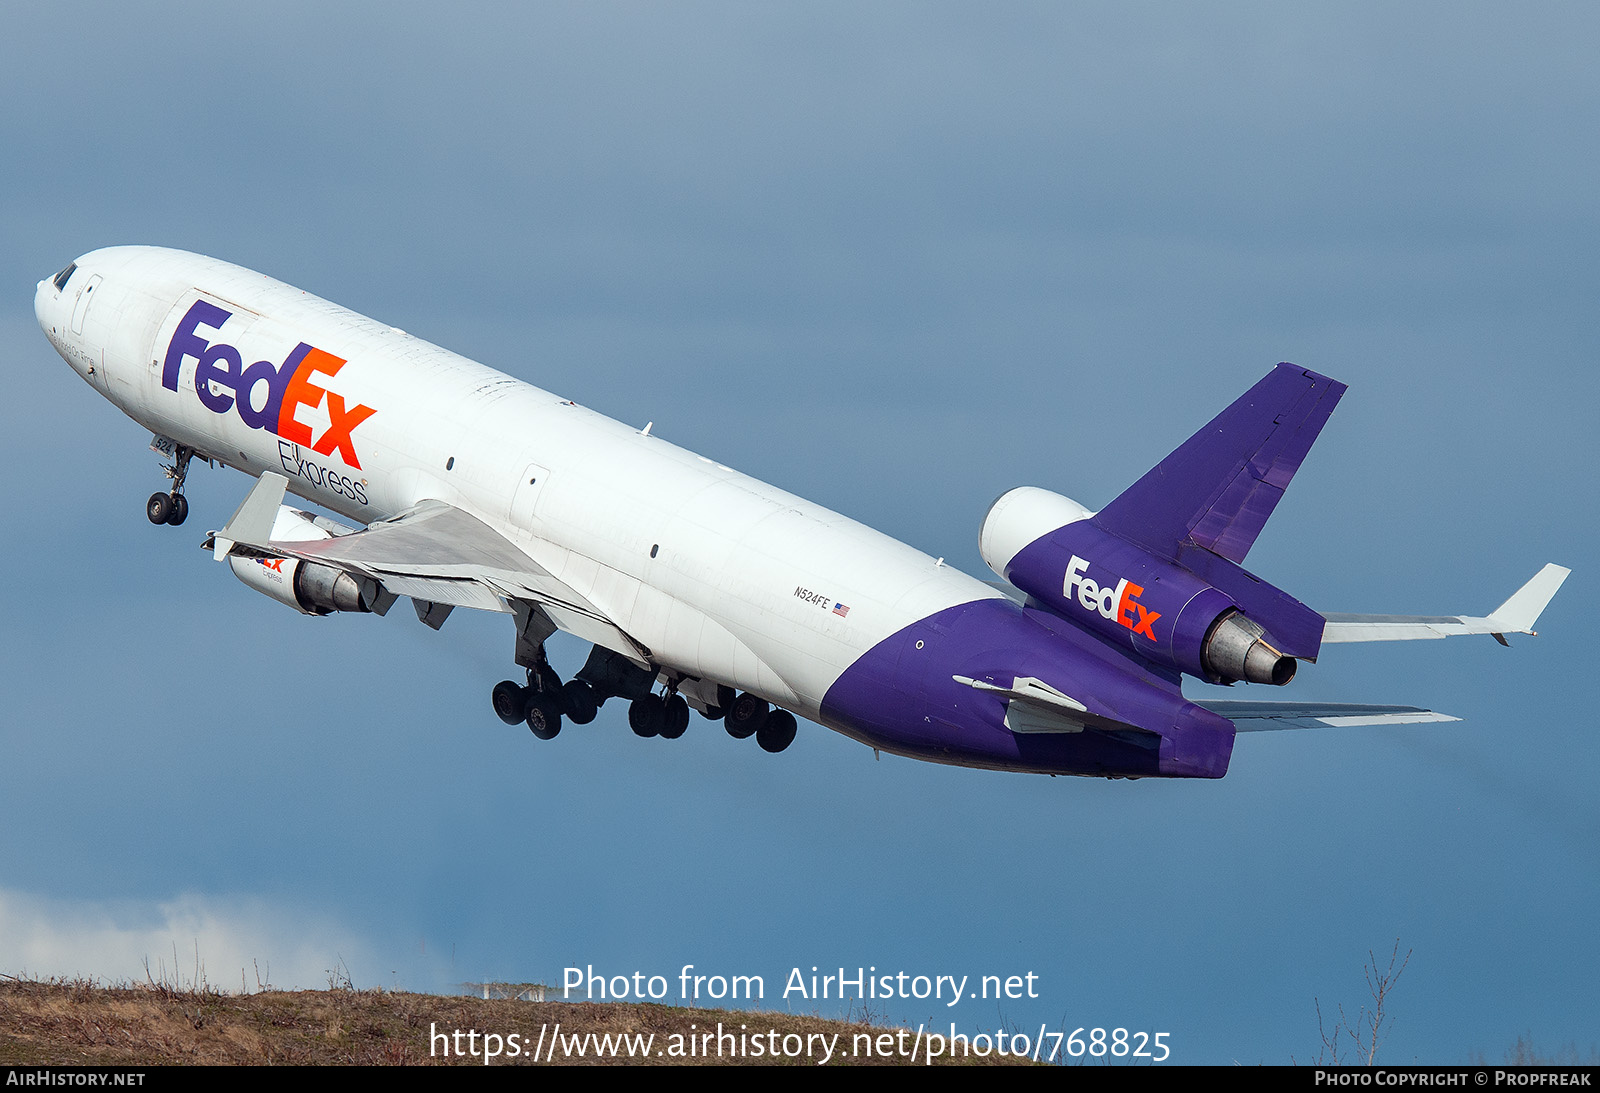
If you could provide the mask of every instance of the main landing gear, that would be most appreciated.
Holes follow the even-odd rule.
[[[791,713],[782,709],[771,709],[766,701],[746,691],[737,697],[727,709],[724,719],[727,732],[736,739],[745,739],[754,734],[761,749],[771,753],[781,753],[794,741],[797,731],[797,721]]]
[[[179,446],[176,450],[175,463],[164,468],[173,483],[169,492],[158,492],[151,495],[147,503],[147,518],[154,524],[168,524],[174,526],[183,524],[189,512],[189,504],[182,490],[191,459],[194,453],[190,448]]]
[[[772,709],[766,701],[746,692],[735,697],[731,689],[725,689],[718,697],[728,705],[708,707],[703,714],[709,720],[723,720],[728,733],[736,739],[745,739],[754,734],[760,747],[770,753],[782,752],[794,741],[797,731],[797,719],[785,709]],[[629,723],[635,734],[641,737],[660,736],[669,740],[682,736],[690,721],[689,703],[672,689],[664,695],[649,694],[635,699],[629,706]]]
[[[535,737],[546,740],[554,738],[560,731],[563,716],[580,725],[593,721],[604,699],[587,683],[576,679],[563,684],[553,668],[541,658],[541,663],[527,669],[527,686],[520,686],[511,680],[503,681],[493,688],[491,698],[495,714],[506,724],[525,722]]]
[[[686,699],[674,692],[664,695],[649,694],[634,700],[629,707],[629,724],[636,735],[648,738],[658,736],[667,739],[676,739],[682,736],[690,723],[690,709]]]
[[[760,748],[770,753],[782,752],[794,741],[797,731],[797,721],[791,713],[782,709],[771,709],[765,701],[746,692],[732,700],[728,708],[710,707],[704,713],[708,720],[723,720],[728,733],[736,739],[744,739],[754,735]],[[629,706],[629,723],[635,734],[645,738],[657,736],[673,740],[683,735],[690,721],[690,706],[682,696],[670,690],[666,695],[651,694],[635,699]]]
[[[662,693],[655,693],[652,673],[634,663],[598,648],[578,676],[564,684],[545,658],[542,643],[536,647],[529,643],[523,647],[523,663],[529,662],[526,686],[507,679],[493,687],[491,698],[494,711],[503,722],[513,725],[525,722],[535,737],[548,741],[559,733],[563,717],[581,725],[594,720],[601,705],[611,697],[629,698],[628,719],[632,731],[640,737],[682,738],[691,722],[691,706],[673,683]],[[797,719],[786,710],[771,708],[765,700],[748,693],[738,695],[726,686],[717,691],[718,706],[706,705],[702,712],[708,720],[724,720],[728,733],[739,740],[754,735],[762,749],[773,754],[784,750],[796,739]]]

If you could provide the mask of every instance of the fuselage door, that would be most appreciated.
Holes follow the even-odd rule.
[[[522,473],[516,487],[508,516],[514,526],[530,531],[536,529],[538,500],[550,471],[540,465],[530,463]]]
[[[83,333],[85,318],[95,292],[102,282],[102,276],[93,274],[80,292],[74,307],[71,323],[71,328],[74,335],[79,335]]]

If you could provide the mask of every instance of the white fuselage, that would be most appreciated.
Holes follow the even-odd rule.
[[[145,428],[254,476],[268,470],[286,475],[294,493],[365,525],[431,498],[456,506],[495,529],[652,652],[654,663],[668,672],[752,692],[818,721],[823,696],[841,673],[874,645],[913,622],[955,605],[1000,596],[996,590],[868,527],[562,398],[266,276],[207,257],[159,248],[119,247],[87,253],[63,288],[42,280],[35,300],[40,323],[62,356],[101,393]],[[291,393],[287,430],[260,425],[269,382],[240,393],[239,372],[255,362],[281,363],[303,343],[345,362]],[[174,384],[168,355],[175,333],[197,299],[229,313],[221,327],[199,327],[197,338],[239,349],[231,388],[225,360],[205,406],[194,383],[199,356],[180,355]]]

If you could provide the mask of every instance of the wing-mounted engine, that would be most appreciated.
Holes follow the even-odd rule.
[[[226,558],[234,574],[248,586],[307,615],[323,615],[338,611],[383,613],[394,597],[387,596],[377,582],[334,566],[283,556],[271,556],[252,551],[230,553]],[[351,534],[358,530],[323,516],[309,513],[281,505],[272,523],[271,540],[281,542],[307,542]]]
[[[1262,625],[1250,617],[1236,598],[1179,564],[1159,557],[1097,525],[1088,509],[1069,499],[1032,486],[1005,493],[991,508],[980,531],[980,551],[992,569],[1047,609],[1148,659],[1213,683],[1249,682],[1282,685],[1294,678],[1296,663]]]

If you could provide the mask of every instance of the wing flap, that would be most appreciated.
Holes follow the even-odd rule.
[[[378,578],[387,590],[398,596],[407,596],[415,600],[436,604],[506,613],[512,610],[493,589],[478,581],[450,578],[422,578],[385,574]]]

